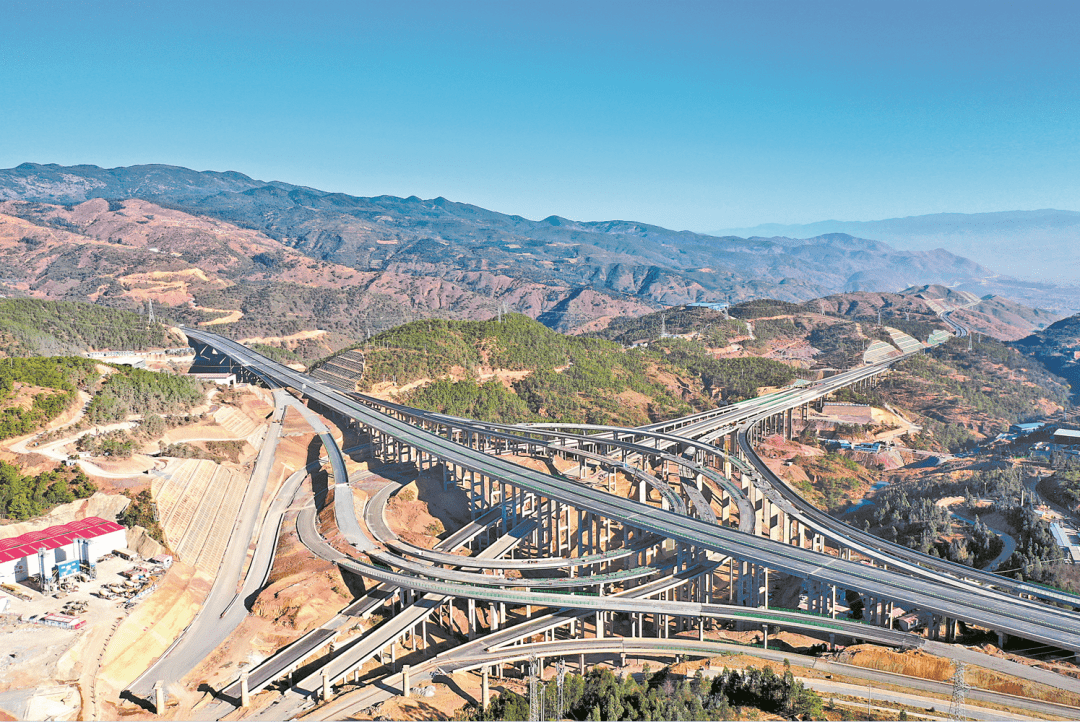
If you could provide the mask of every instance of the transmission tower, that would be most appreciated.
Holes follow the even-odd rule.
[[[666,327],[666,317],[662,313],[661,318],[661,329],[660,338],[667,338]]]
[[[953,689],[950,710],[950,718],[954,720],[959,720],[963,719],[963,708],[965,703],[966,695],[969,686],[965,679],[965,666],[964,662],[958,660],[954,662],[955,670],[952,680],[953,684]]]
[[[154,309],[153,308],[152,300],[148,299],[148,303],[147,326],[148,328],[155,323]]]
[[[536,656],[532,655],[529,660],[529,718],[530,722],[539,722],[541,717],[538,686],[539,666],[538,660]]]
[[[564,719],[565,708],[564,705],[564,680],[566,672],[566,666],[564,660],[560,658],[556,665],[557,679],[557,696],[556,719],[560,720]]]
[[[882,324],[882,312],[880,308],[878,311],[878,325],[881,326]]]

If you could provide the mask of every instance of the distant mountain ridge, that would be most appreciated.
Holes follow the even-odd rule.
[[[869,221],[843,221],[831,220],[805,224],[764,224],[752,227],[716,231],[714,235],[780,236],[806,239],[828,233],[845,233],[864,238],[871,238],[914,250],[944,248],[1017,277],[1071,283],[1080,279],[1080,211],[1044,209],[1027,211],[1008,211],[970,214],[944,213]]]
[[[629,221],[579,222],[555,216],[535,221],[441,198],[358,197],[275,181],[263,182],[237,172],[201,172],[161,164],[108,169],[86,165],[65,167],[27,163],[0,172],[0,202],[8,213],[33,223],[57,226],[112,243],[139,236],[139,222],[158,228],[168,241],[137,241],[181,256],[197,268],[224,253],[204,234],[197,239],[184,237],[186,221],[174,217],[166,234],[164,215],[138,205],[124,208],[129,199],[212,219],[259,234],[227,252],[228,277],[248,290],[204,291],[206,306],[221,308],[255,297],[253,284],[285,282],[298,254],[332,266],[318,283],[332,284],[348,275],[341,268],[364,273],[365,284],[383,273],[397,279],[392,297],[408,303],[418,294],[440,293],[398,319],[405,320],[430,312],[478,317],[486,298],[492,313],[502,301],[563,331],[577,328],[599,317],[705,300],[741,300],[764,297],[801,301],[838,292],[900,289],[913,285],[941,284],[1018,297],[1005,289],[1009,281],[977,263],[944,250],[913,252],[844,234],[828,234],[809,239],[716,237]],[[108,199],[110,207],[80,210],[90,199]],[[75,205],[70,211],[33,207],[36,203]],[[149,272],[159,261],[149,256],[139,263]],[[99,229],[116,226],[115,240]],[[407,291],[410,277],[424,287]],[[84,288],[94,279],[78,278]],[[68,288],[56,280],[51,288]]]

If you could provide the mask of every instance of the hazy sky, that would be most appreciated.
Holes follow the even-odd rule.
[[[556,214],[580,220],[631,219],[702,231],[768,222],[796,223],[827,219],[862,220],[937,212],[1080,207],[1080,2],[767,2],[372,2],[58,2],[0,0],[0,168],[27,161],[110,166],[155,162],[228,171],[361,195],[442,196],[532,218]]]

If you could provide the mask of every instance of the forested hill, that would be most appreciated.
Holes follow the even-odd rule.
[[[1049,369],[1069,381],[1072,387],[1074,399],[1080,398],[1080,336],[1080,313],[1058,321],[1041,331],[1013,343],[1013,346],[1025,354],[1036,359]]]
[[[551,420],[637,425],[752,396],[763,386],[780,386],[796,379],[796,369],[777,360],[754,358],[715,358],[702,341],[668,337],[645,348],[626,349],[613,341],[560,334],[521,314],[506,314],[501,321],[470,322],[437,320],[413,322],[381,333],[353,349],[366,358],[363,388],[379,392],[407,389],[398,397],[412,405],[452,414],[501,421]]]
[[[47,301],[28,298],[9,298],[0,300],[0,354],[20,357],[69,355],[91,350],[137,350],[175,346],[179,344],[179,339],[172,337],[161,324],[147,324],[146,317],[132,312],[109,308],[90,303]]]

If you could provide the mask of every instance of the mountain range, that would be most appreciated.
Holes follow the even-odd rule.
[[[871,221],[840,221],[832,220],[796,225],[770,224],[718,231],[713,235],[781,236],[795,238],[809,238],[831,233],[843,233],[882,241],[912,250],[928,250],[944,248],[1016,277],[1074,285],[1080,277],[1080,212],[1045,209],[970,214],[944,213]]]
[[[109,168],[28,164],[0,171],[0,254],[5,260],[2,282],[11,293],[133,307],[149,299],[239,323],[237,333],[291,333],[318,327],[355,335],[428,315],[476,319],[492,315],[501,306],[521,311],[559,330],[574,330],[616,315],[633,315],[685,302],[770,297],[796,302],[844,291],[899,290],[914,285],[943,284],[982,295],[998,294],[1061,310],[1073,309],[1072,301],[1055,297],[1056,287],[1015,281],[968,259],[943,250],[910,251],[844,234],[827,234],[808,239],[716,237],[628,221],[580,222],[554,216],[534,221],[440,198],[357,197],[274,181],[259,181],[237,172],[202,172],[162,165]]]

